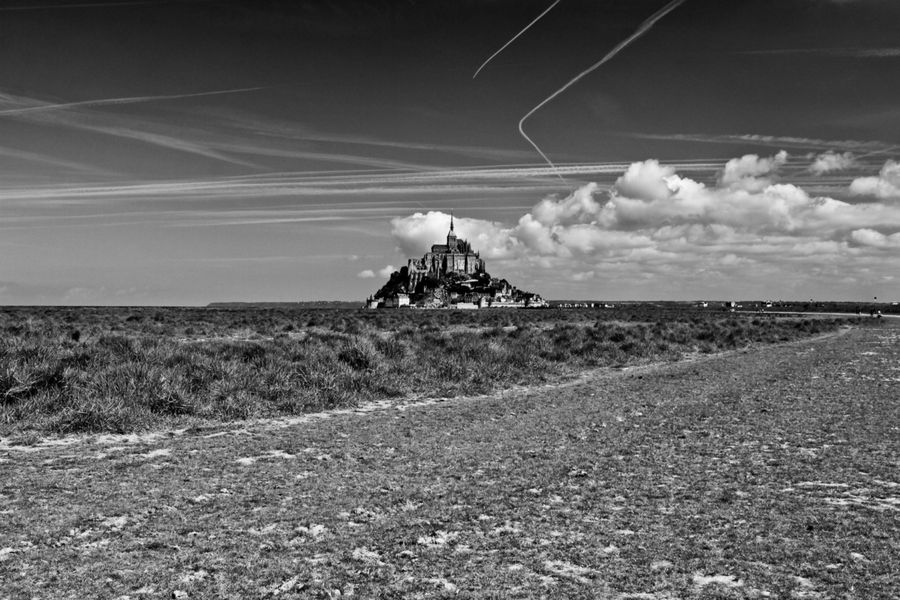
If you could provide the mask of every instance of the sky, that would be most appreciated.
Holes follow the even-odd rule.
[[[900,300],[900,3],[895,0],[380,0],[10,0],[0,4],[0,304],[191,305],[222,301],[361,300],[378,289],[392,272],[445,238],[452,210],[458,234],[480,251],[490,273],[547,298],[628,300],[773,299]]]

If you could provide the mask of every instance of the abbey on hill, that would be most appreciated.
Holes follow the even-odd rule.
[[[420,259],[410,258],[406,267],[393,273],[387,283],[367,301],[367,307],[372,308],[413,306],[424,308],[478,308],[503,307],[518,308],[547,306],[538,294],[521,291],[505,280],[493,278],[486,270],[485,262],[466,240],[456,238],[452,215],[446,244],[436,244]]]

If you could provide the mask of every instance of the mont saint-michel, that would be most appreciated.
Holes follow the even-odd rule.
[[[366,301],[367,308],[398,308],[402,307],[475,309],[480,308],[510,308],[543,307],[547,304],[538,294],[520,290],[506,280],[493,277],[487,272],[485,261],[469,242],[456,236],[452,214],[445,244],[434,244],[422,258],[409,258],[406,266],[393,273],[387,283]]]

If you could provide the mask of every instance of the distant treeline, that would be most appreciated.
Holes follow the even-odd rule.
[[[725,301],[719,300],[699,301],[627,301],[605,300],[551,300],[550,306],[559,308],[570,306],[578,308],[590,307],[595,308],[651,308],[671,310],[689,310],[700,307],[701,303],[706,303],[705,309],[731,309],[733,304],[735,309],[741,311],[825,312],[829,312],[864,315],[879,311],[883,314],[900,314],[900,302],[882,302],[820,301],[815,300],[805,301],[771,301],[751,300]]]
[[[323,300],[321,301],[276,302],[215,302],[207,305],[208,308],[219,309],[243,309],[264,308],[269,309],[273,308],[290,309],[358,309],[363,305],[363,301],[329,301]]]

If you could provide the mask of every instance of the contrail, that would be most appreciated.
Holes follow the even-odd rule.
[[[525,132],[523,126],[525,121],[536,112],[555,98],[586,76],[607,62],[654,26],[656,22],[683,3],[686,0],[673,0],[642,23],[634,33],[614,47],[611,51],[598,61],[583,71],[524,115],[519,122],[518,127],[520,133],[534,148],[547,163],[556,171],[555,166],[532,139]],[[561,175],[557,174],[558,178],[562,179]]]
[[[855,158],[859,159],[877,155],[881,155],[891,153],[900,150],[900,146],[892,146],[885,148],[881,149],[872,151],[865,154],[860,155]]]
[[[562,0],[556,0],[549,7],[540,14],[499,49],[490,56],[475,72],[472,79],[475,79],[479,73],[488,63],[505,49],[514,41],[523,34],[556,6]]]
[[[81,163],[56,158],[49,156],[17,149],[0,146],[0,156],[10,157],[16,159],[35,162],[92,174],[110,175],[110,172]]]
[[[130,1],[112,2],[97,2],[33,5],[27,5],[0,7],[0,12],[19,11],[26,11],[83,8],[113,8],[144,5],[167,4],[178,3],[186,4],[192,2],[196,3],[203,2],[209,2],[215,0],[128,0]]]
[[[65,103],[45,104],[29,107],[0,110],[0,116],[22,114],[72,108],[128,104],[207,96],[248,92],[263,89],[262,87],[251,87],[195,93],[171,95],[143,96],[89,100]]]
[[[620,132],[616,134],[633,138],[671,140],[718,144],[748,144],[770,146],[780,148],[789,147],[805,149],[827,150],[837,148],[856,151],[879,152],[888,152],[896,146],[877,140],[830,140],[790,136],[780,136],[753,134],[698,134],[694,133],[684,134],[657,134]]]

